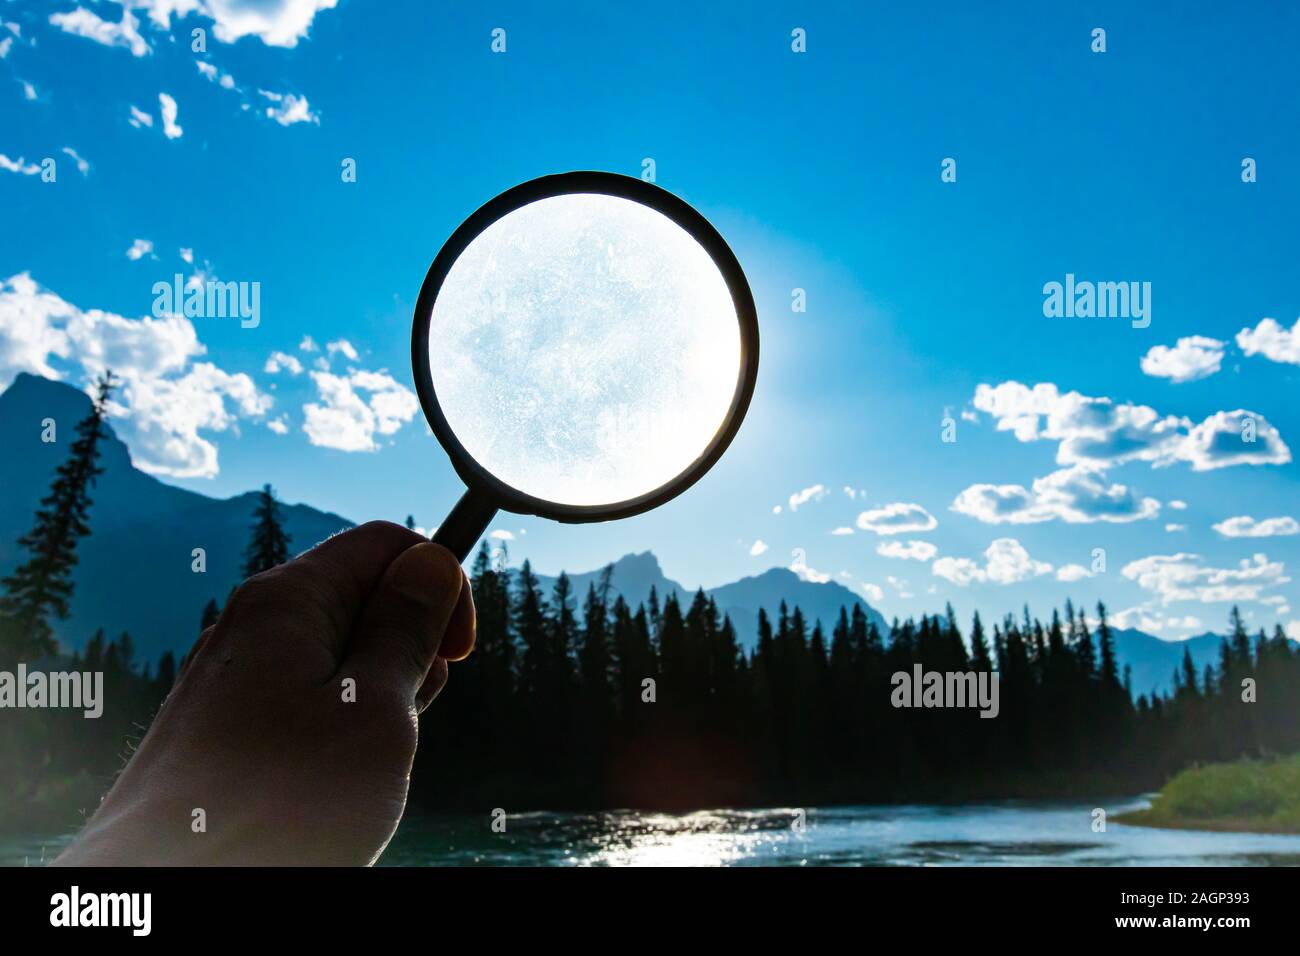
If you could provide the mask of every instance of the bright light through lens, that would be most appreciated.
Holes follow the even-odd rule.
[[[631,200],[599,194],[574,194],[540,199],[503,216],[476,237],[454,263],[438,293],[429,328],[430,371],[440,407],[458,439],[481,466],[517,490],[556,504],[603,505],[629,500],[668,483],[700,456],[724,423],[740,372],[740,327],[726,282],[705,249],[667,216]]]

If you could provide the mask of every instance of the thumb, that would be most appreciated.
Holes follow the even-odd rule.
[[[438,544],[424,542],[406,549],[391,563],[378,585],[366,600],[349,645],[346,669],[398,685],[405,699],[413,701],[437,655],[453,611],[457,605],[465,579],[460,564],[452,553]]]

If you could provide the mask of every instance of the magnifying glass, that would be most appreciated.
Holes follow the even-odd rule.
[[[690,205],[658,186],[628,176],[585,171],[541,177],[507,190],[478,209],[455,230],[433,261],[416,304],[412,335],[414,382],[427,420],[468,489],[432,537],[464,560],[499,509],[572,523],[601,521],[637,515],[671,500],[700,479],[722,455],[739,428],[755,387],[759,347],[757,319],[752,294],[738,261],[718,232]]]

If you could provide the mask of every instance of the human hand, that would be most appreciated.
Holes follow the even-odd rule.
[[[475,643],[475,615],[469,583],[452,553],[398,524],[373,522],[335,536],[285,564],[246,580],[234,593],[217,623],[204,631],[183,664],[176,683],[137,750],[87,826],[54,865],[360,865],[373,863],[390,840],[403,813],[417,738],[417,718],[448,681],[447,662],[466,658]]]

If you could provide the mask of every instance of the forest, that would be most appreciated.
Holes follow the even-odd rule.
[[[506,551],[482,545],[470,567],[478,624],[476,650],[453,667],[447,688],[422,718],[410,804],[431,813],[456,808],[683,808],[1130,794],[1154,788],[1177,772],[1201,762],[1300,752],[1300,651],[1281,631],[1249,633],[1234,607],[1217,665],[1198,672],[1187,653],[1169,695],[1134,695],[1117,659],[1105,607],[1056,609],[1044,620],[1025,609],[987,624],[977,614],[964,631],[952,612],[896,621],[883,634],[856,605],[829,621],[808,621],[797,606],[760,614],[751,652],[744,649],[732,623],[701,590],[687,603],[670,594],[622,595],[612,586],[610,567],[581,595],[565,574],[544,594],[528,561],[512,568]],[[136,660],[129,635],[96,633],[80,651],[66,652],[54,642],[51,621],[67,616],[78,538],[91,533],[97,448],[112,380],[108,377],[20,544],[29,558],[4,580],[0,601],[0,668],[103,671],[106,706],[96,721],[70,710],[5,711],[0,726],[0,828],[72,826],[95,807],[172,686],[177,664],[170,652],[157,662]],[[996,719],[982,719],[978,709],[896,707],[891,677],[919,665],[926,671],[997,674],[1000,700]],[[251,519],[245,573],[250,575],[287,560],[291,552],[274,492],[266,485]],[[194,636],[219,618],[217,596],[195,614]]]

